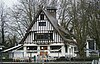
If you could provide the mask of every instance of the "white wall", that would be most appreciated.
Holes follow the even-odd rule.
[[[24,52],[20,51],[15,51],[13,55],[13,57],[14,59],[19,58],[24,58]]]

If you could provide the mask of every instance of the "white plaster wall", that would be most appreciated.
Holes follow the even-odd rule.
[[[74,46],[75,45],[69,45],[68,50],[68,52],[66,54],[65,51],[64,43],[52,43],[54,44],[46,45],[45,46],[48,46],[48,50],[46,50],[44,51],[48,51],[48,55],[54,57],[59,57],[64,56],[73,57],[77,56],[74,54],[74,48],[73,50]],[[28,57],[33,57],[35,55],[36,56],[40,54],[40,46],[44,46],[44,45],[40,45],[32,44],[24,44],[24,50],[22,51],[17,51],[19,50],[15,51],[14,56],[14,57],[19,58],[20,57],[22,58],[25,57],[23,58]],[[59,53],[50,53],[50,46],[55,46],[56,45],[60,45],[61,47],[61,52]],[[25,52],[28,50],[26,50],[26,46],[38,46],[37,51],[37,53],[29,53]],[[24,53],[21,52],[25,51],[24,52]],[[73,48],[72,49],[72,47],[73,47]]]
[[[24,58],[23,52],[19,51],[14,52],[14,56],[13,54],[14,57],[12,58],[16,58],[14,59],[19,58]]]
[[[77,56],[74,52],[74,46],[76,45],[69,45],[68,48],[68,52],[64,54],[67,56],[70,57],[76,57]]]

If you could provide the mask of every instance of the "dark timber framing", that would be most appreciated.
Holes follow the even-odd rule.
[[[37,22],[37,19],[42,11],[45,15],[55,30],[56,32],[58,32],[58,33],[62,38],[61,40],[63,39],[64,41],[68,43],[76,43],[73,40],[70,40],[70,39],[66,39],[66,37],[64,37],[64,35],[62,33],[65,33],[66,35],[70,35],[70,33],[68,33],[68,31],[65,30],[65,29],[58,25],[56,22],[59,22],[55,19],[55,17],[52,16],[47,10],[44,10],[44,9],[40,8],[40,10],[38,12],[35,18],[34,19],[28,29],[27,29],[27,32],[24,37],[22,38],[22,40],[20,41],[21,44],[24,44],[24,42],[27,37],[29,35],[31,27],[31,29],[35,22]],[[56,37],[55,34],[54,37]],[[53,41],[50,42],[53,43]],[[41,23],[41,20],[40,20]],[[57,40],[57,38],[56,39]],[[45,20],[45,19],[44,19]],[[46,23],[47,24],[47,23]],[[42,29],[42,28],[41,28]],[[56,33],[57,34],[57,33]],[[58,38],[59,39],[59,38]],[[57,42],[57,41],[56,41]],[[35,43],[35,42],[34,43]],[[66,44],[66,43],[65,44]]]

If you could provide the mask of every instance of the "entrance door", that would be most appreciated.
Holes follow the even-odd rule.
[[[40,55],[40,56],[44,55],[45,56],[49,55],[48,54],[47,50],[46,52],[42,52],[41,50]]]
[[[47,46],[40,46],[40,51],[41,49],[40,53],[40,57],[42,55],[48,55],[48,52],[44,50],[48,50]]]

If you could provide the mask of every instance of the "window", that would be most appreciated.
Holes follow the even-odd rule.
[[[37,50],[37,46],[27,46],[27,50]]]
[[[53,40],[53,33],[35,33],[34,38],[35,36],[35,40]]]
[[[37,53],[37,46],[27,46],[27,53],[33,52],[31,53]]]
[[[40,14],[40,20],[44,20],[44,14]]]
[[[60,48],[61,50],[61,46],[50,46],[50,50],[59,50],[57,51],[49,51],[52,53],[56,53],[61,52]]]
[[[65,47],[65,52],[69,51],[66,49],[68,49],[66,44]]]
[[[94,42],[94,40],[87,40],[89,45],[89,49],[95,50],[94,49],[94,45],[95,47]]]
[[[46,26],[46,22],[39,22],[39,26]]]
[[[48,46],[40,46],[40,50],[48,50],[47,47]]]
[[[78,48],[76,47],[74,47],[74,51],[78,51]]]

